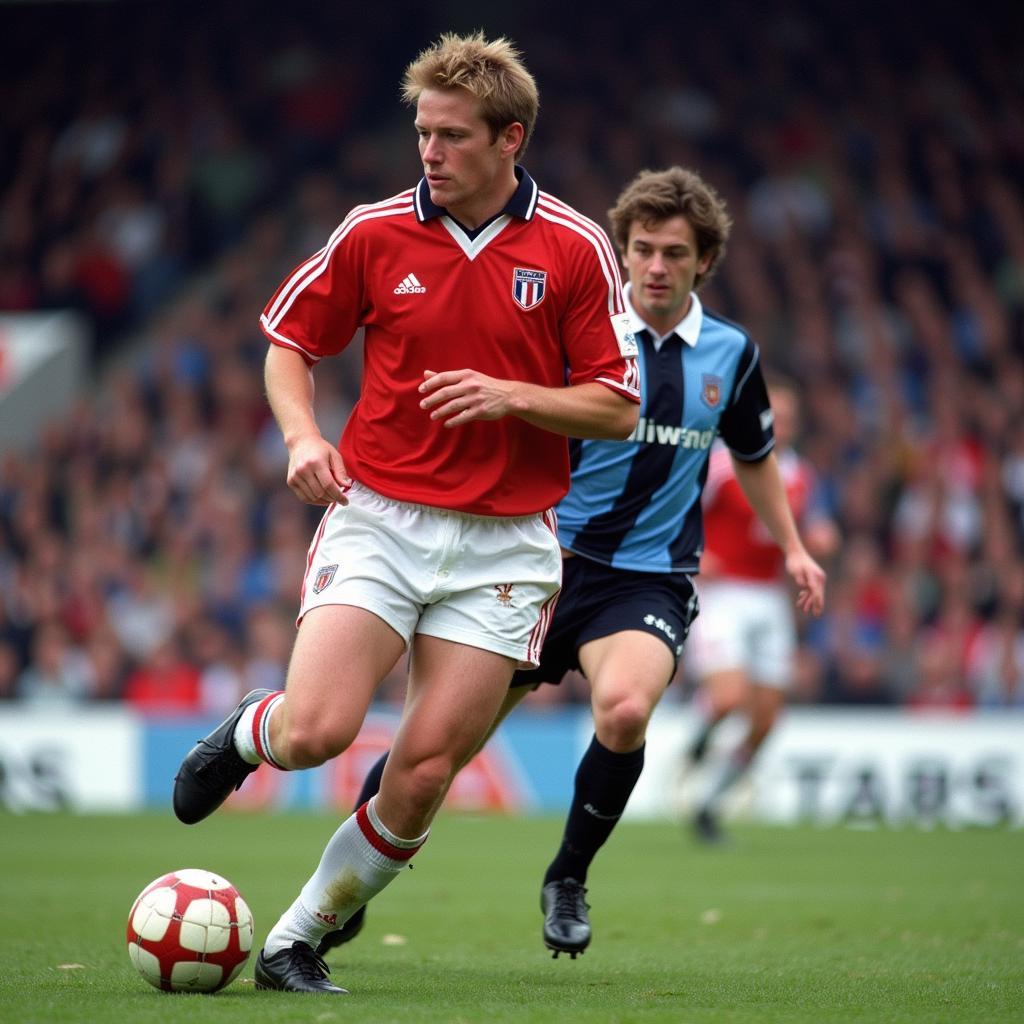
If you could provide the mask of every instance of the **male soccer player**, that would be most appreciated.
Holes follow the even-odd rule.
[[[517,673],[498,720],[540,682],[558,684],[569,669],[581,669],[591,687],[595,734],[580,763],[563,840],[542,882],[543,940],[550,950],[575,956],[589,945],[591,934],[585,884],[590,863],[617,823],[642,770],[646,729],[653,710],[673,676],[697,604],[691,576],[698,571],[702,544],[701,496],[712,441],[719,433],[729,448],[745,490],[770,534],[786,553],[786,568],[798,587],[797,606],[815,615],[823,608],[825,573],[804,548],[789,509],[773,450],[772,416],[756,345],[743,330],[704,309],[694,290],[712,274],[723,253],[731,225],[723,201],[695,172],[675,167],[659,172],[643,171],[623,190],[609,216],[628,276],[627,298],[639,347],[642,399],[639,423],[627,443],[590,440],[572,443],[572,485],[558,507],[558,536],[565,557],[563,589],[538,668]],[[325,939],[324,950],[352,936],[361,922],[357,917],[346,932],[334,932]],[[369,774],[363,792],[371,792],[384,759]]]
[[[259,988],[342,995],[315,950],[326,932],[339,926],[394,878],[421,846],[454,775],[481,744],[507,694],[515,667],[536,665],[561,581],[561,561],[551,510],[568,489],[570,456],[565,435],[623,439],[635,428],[639,398],[635,353],[611,242],[600,228],[536,186],[519,164],[539,106],[535,84],[511,43],[445,34],[407,67],[403,96],[414,108],[424,177],[417,186],[387,201],[354,208],[320,251],[297,268],[271,298],[260,321],[271,343],[264,370],[268,397],[289,451],[288,485],[303,501],[327,507],[310,548],[295,643],[284,692],[252,691],[225,722],[188,753],[175,780],[174,807],[179,819],[191,824],[207,816],[262,762],[282,771],[318,765],[342,752],[357,735],[377,686],[409,647],[411,660],[406,706],[378,794],[341,825],[297,898],[270,931],[254,969]],[[312,415],[313,366],[344,348],[360,325],[365,328],[363,389],[337,448],[322,437]]]
[[[701,614],[695,625],[688,652],[702,689],[696,702],[700,721],[688,755],[694,765],[703,761],[714,729],[727,715],[743,709],[748,717],[747,733],[717,771],[692,820],[697,837],[714,844],[724,839],[719,822],[719,808],[726,793],[745,774],[776,720],[793,673],[797,631],[791,611],[782,553],[753,511],[727,452],[717,447],[712,453],[702,501],[706,526],[699,587]],[[812,467],[791,446],[798,432],[799,398],[792,382],[771,377],[768,389],[773,415],[777,457],[789,506],[814,557],[828,558],[838,547],[838,530],[825,509]]]

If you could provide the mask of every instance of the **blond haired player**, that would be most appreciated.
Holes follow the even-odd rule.
[[[271,344],[264,372],[268,398],[289,450],[288,485],[301,500],[327,508],[310,548],[294,649],[284,692],[255,691],[185,758],[176,780],[173,807],[188,824],[209,815],[254,770],[293,770],[319,765],[345,750],[357,735],[379,683],[408,649],[411,654],[407,701],[379,792],[339,827],[296,899],[271,929],[255,966],[259,988],[342,995],[316,951],[319,942],[392,881],[419,849],[454,776],[482,742],[502,704],[515,668],[536,666],[561,582],[561,560],[552,511],[570,482],[567,436],[623,439],[635,428],[639,395],[634,355],[612,246],[601,229],[537,186],[520,164],[539,108],[535,83],[510,43],[478,36],[445,35],[406,69],[403,97],[413,106],[423,176],[417,185],[390,199],[355,208],[321,249],[295,270],[271,297],[260,322]],[[322,436],[311,412],[315,364],[342,351],[359,327],[365,328],[363,390],[338,445]]]

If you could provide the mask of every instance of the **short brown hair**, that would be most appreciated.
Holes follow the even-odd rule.
[[[413,106],[424,89],[464,89],[480,101],[481,114],[495,138],[502,129],[515,122],[523,124],[524,138],[515,157],[520,160],[533,133],[539,107],[539,96],[535,80],[523,64],[520,53],[509,40],[503,37],[488,41],[481,32],[466,37],[447,32],[421,53],[406,69],[403,81],[402,99]]]
[[[683,216],[694,229],[700,258],[711,253],[711,259],[707,271],[695,278],[695,288],[710,279],[724,255],[732,224],[724,202],[713,188],[694,171],[675,166],[661,171],[642,170],[624,189],[608,213],[614,239],[622,253],[626,254],[631,226],[638,221],[647,228],[657,225],[675,216]]]

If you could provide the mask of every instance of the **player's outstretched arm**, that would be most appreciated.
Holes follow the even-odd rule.
[[[345,491],[352,485],[338,449],[322,437],[313,415],[313,400],[314,388],[312,374],[302,357],[296,352],[273,345],[269,348],[265,364],[265,385],[269,403],[282,433],[289,455],[287,482],[290,489],[304,502],[324,506],[334,503],[347,504]]]
[[[797,607],[807,614],[818,615],[824,609],[826,574],[806,550],[798,531],[790,508],[774,451],[765,458],[753,463],[732,459],[737,479],[751,505],[785,555],[785,568],[797,587]]]
[[[638,404],[600,383],[592,382],[558,388],[549,388],[520,381],[497,379],[469,369],[439,372],[426,370],[420,389],[422,396],[421,407],[429,412],[432,419],[444,421],[445,427],[453,428],[476,420],[495,420],[510,415],[557,434],[585,438],[619,440],[626,439],[635,428],[638,416]]]

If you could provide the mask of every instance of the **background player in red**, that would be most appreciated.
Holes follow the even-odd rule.
[[[294,650],[284,692],[252,691],[226,721],[188,754],[175,781],[174,810],[188,824],[208,816],[261,762],[285,770],[316,766],[342,752],[357,735],[378,685],[408,649],[411,659],[406,706],[378,793],[340,826],[298,897],[271,930],[256,965],[256,983],[263,988],[341,994],[315,950],[325,932],[338,927],[396,876],[425,840],[430,823],[456,773],[481,744],[507,693],[514,669],[535,666],[561,581],[561,560],[551,509],[569,487],[568,436],[624,439],[636,427],[639,392],[631,338],[612,246],[603,230],[539,188],[518,164],[536,119],[537,86],[508,41],[445,35],[407,68],[403,97],[413,105],[424,177],[416,187],[383,202],[355,208],[320,251],[295,270],[269,301],[260,322],[271,343],[265,373],[268,398],[289,450],[288,484],[298,497],[327,509],[310,547]],[[312,413],[313,365],[343,349],[360,326],[365,328],[363,390],[337,448],[321,435]]]
[[[748,715],[748,731],[714,777],[693,819],[697,836],[712,843],[722,840],[718,810],[725,793],[742,777],[776,721],[794,670],[796,631],[786,572],[786,558],[749,504],[742,485],[747,467],[731,458],[725,448],[714,449],[704,490],[705,542],[698,588],[701,613],[691,632],[690,661],[701,686],[696,702],[700,723],[688,755],[693,764],[704,761],[714,728],[729,714],[742,710]],[[791,448],[798,431],[799,399],[793,383],[775,378],[769,385],[778,463],[789,504],[808,550],[816,558],[828,558],[838,547],[838,531],[818,499],[813,468]]]

